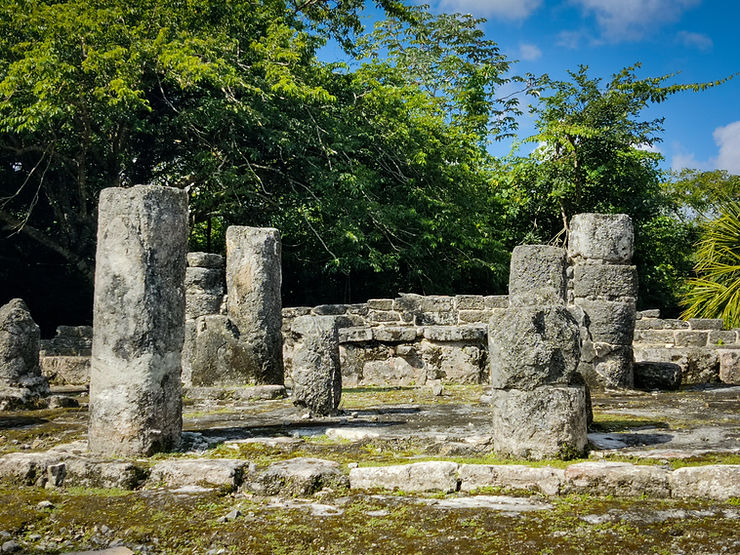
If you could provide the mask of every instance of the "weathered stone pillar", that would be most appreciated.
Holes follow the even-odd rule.
[[[238,329],[240,343],[245,353],[245,364],[241,371],[246,383],[270,384],[283,385],[284,375],[282,354],[281,271],[281,245],[279,231],[275,229],[237,226],[227,228],[226,241],[226,275],[228,316]]]
[[[39,348],[40,332],[23,300],[16,297],[0,308],[0,410],[10,410],[32,406],[50,392],[46,378],[42,376],[39,361]]]
[[[185,385],[191,385],[193,368],[192,361],[197,355],[196,347],[197,329],[196,321],[200,316],[219,315],[224,295],[224,257],[217,254],[198,252],[187,253],[187,260],[188,266],[185,272],[185,339],[182,352],[182,380]]]
[[[300,316],[294,320],[291,329],[294,337],[293,368],[293,401],[296,406],[307,408],[312,415],[323,416],[334,414],[339,406],[342,387],[339,354],[339,344],[336,318],[331,316]]]
[[[529,245],[515,248],[512,254],[509,289],[509,308],[499,311],[489,322],[489,358],[491,373],[494,432],[494,449],[501,454],[538,459],[549,457],[568,458],[582,454],[587,444],[587,390],[577,372],[580,356],[580,333],[578,324],[565,305],[567,260],[565,249],[540,245]]]
[[[89,447],[91,451],[105,455],[138,456],[175,448],[179,445],[182,427],[180,374],[185,315],[184,281],[187,237],[187,194],[183,191],[161,186],[135,186],[130,188],[111,188],[101,191],[99,203],[90,393]]]
[[[572,265],[572,284],[571,299],[582,328],[583,346],[579,370],[590,387],[598,389],[611,388],[633,388],[633,357],[632,344],[636,314],[637,280],[636,268],[630,264],[634,248],[634,233],[631,219],[625,214],[578,214],[572,218],[568,252]]]

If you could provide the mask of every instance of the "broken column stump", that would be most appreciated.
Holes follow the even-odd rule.
[[[96,261],[90,394],[89,449],[95,453],[124,456],[141,456],[176,448],[180,442],[182,423],[180,374],[185,315],[184,281],[187,239],[187,194],[183,191],[166,187],[141,185],[128,188],[108,188],[100,193]]]
[[[244,365],[237,370],[243,374],[242,383],[270,384],[281,385],[285,382],[282,353],[281,246],[279,231],[275,229],[238,226],[230,226],[226,234],[226,256],[227,314],[238,330],[240,344],[244,352]]]
[[[631,388],[634,384],[632,343],[636,318],[637,270],[631,263],[634,247],[634,233],[631,219],[625,214],[586,214],[576,214],[571,221],[568,252],[573,267],[572,302],[581,327],[583,338],[582,358],[579,371],[592,389],[618,388]]]
[[[39,351],[40,331],[23,300],[16,297],[0,308],[0,410],[9,410],[21,408],[32,408],[41,398],[49,393],[48,381],[41,373],[39,361]]]
[[[587,391],[577,370],[580,359],[580,332],[578,324],[566,306],[566,254],[564,249],[541,245],[529,245],[515,248],[512,254],[509,307],[496,314],[489,323],[489,356],[492,390],[494,450],[499,454],[536,459],[552,457],[571,458],[583,454],[587,443]]]
[[[339,356],[339,343],[336,317],[328,316],[300,316],[294,320],[291,329],[294,339],[293,370],[293,388],[292,397],[294,405],[307,408],[312,416],[327,416],[336,413],[341,397],[342,383]]]

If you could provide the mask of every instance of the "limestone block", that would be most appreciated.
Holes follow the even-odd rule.
[[[13,299],[0,308],[0,410],[23,407],[35,403],[42,396],[48,394],[48,382],[41,372],[39,360],[39,348],[40,332],[25,303],[20,299]]]
[[[626,298],[636,299],[638,288],[637,271],[635,266],[605,264],[607,265],[589,264],[579,264],[574,267],[573,288],[575,297],[608,300],[618,300]]]
[[[736,349],[723,349],[718,350],[719,364],[719,378],[723,383],[735,385],[740,385],[740,350]]]
[[[368,342],[373,340],[373,328],[365,327],[349,327],[339,329],[339,343],[360,342]]]
[[[407,357],[392,356],[379,360],[367,360],[362,364],[361,379],[361,385],[383,386],[387,385],[404,386],[425,385],[427,377],[427,369],[418,357],[414,356]]]
[[[585,213],[575,215],[570,221],[570,233],[568,243],[568,253],[571,259],[589,261],[601,261],[614,264],[628,264],[632,257],[634,249],[634,232],[631,218],[624,214],[602,214]]]
[[[367,317],[369,322],[376,323],[396,323],[401,322],[402,318],[400,313],[395,311],[378,310],[374,309],[369,309]]]
[[[250,476],[244,485],[244,489],[263,495],[311,495],[324,488],[346,488],[349,484],[349,479],[341,470],[339,463],[320,459],[299,457],[271,464],[264,472]]]
[[[219,269],[223,269],[225,265],[223,256],[215,253],[195,252],[189,252],[186,256],[188,266],[193,267]]]
[[[201,316],[213,314],[219,314],[222,301],[222,295],[213,295],[199,291],[193,292],[189,290],[186,294],[186,319],[194,320]]]
[[[670,475],[670,483],[672,496],[678,498],[705,498],[723,501],[732,498],[740,498],[740,465],[708,465],[704,466],[683,467],[673,471]]]
[[[282,354],[281,267],[281,242],[278,230],[270,228],[259,228],[240,226],[229,226],[226,235],[226,259],[227,313],[239,330],[239,339],[245,349],[247,360],[246,374],[254,376],[258,383],[283,385],[284,373]]]
[[[718,383],[719,379],[720,363],[717,349],[709,348],[693,348],[687,350],[686,357],[687,359],[686,368],[682,369],[682,383],[687,384]]]
[[[401,326],[379,326],[372,329],[372,336],[374,340],[382,342],[404,342],[415,341],[417,337],[417,330],[415,327]]]
[[[568,384],[572,382],[580,357],[580,333],[577,323],[565,306],[550,305],[542,307],[517,307],[506,310],[500,318],[494,317],[489,324],[489,359],[491,374],[491,382],[494,388],[504,389],[513,388],[529,390],[545,384]]]
[[[709,332],[707,344],[709,346],[731,346],[736,345],[737,338],[735,330],[711,330]]]
[[[350,489],[374,489],[401,490],[410,492],[429,491],[454,492],[457,488],[457,476],[458,464],[453,462],[437,461],[432,461],[403,465],[376,467],[363,467],[350,469]]]
[[[425,339],[433,341],[448,342],[468,341],[479,342],[485,341],[487,334],[487,328],[484,326],[430,326],[423,328],[423,335]]]
[[[490,296],[484,296],[484,303],[486,308],[496,309],[497,308],[504,309],[508,307],[509,303],[508,295],[494,295]]]
[[[307,408],[313,415],[327,415],[335,413],[341,399],[342,379],[340,370],[338,334],[335,318],[330,316],[302,316],[294,320],[292,330],[294,336],[293,371],[293,401],[295,405]]]
[[[587,444],[587,421],[586,392],[584,386],[542,386],[530,391],[513,389],[509,390],[492,389],[494,444],[495,451],[500,454],[536,459],[555,457],[570,458],[583,454]]]
[[[681,347],[703,347],[707,345],[709,332],[696,330],[679,330],[675,332],[675,345]]]
[[[484,297],[480,295],[457,295],[455,298],[455,305],[458,310],[482,310],[486,308]]]
[[[441,312],[423,312],[415,314],[414,323],[419,326],[429,326],[444,325],[451,326],[457,324],[457,314],[453,311],[443,311]]]
[[[244,343],[240,341],[240,332],[227,316],[217,315],[207,315],[196,319],[195,326],[194,346],[190,363],[190,379],[189,384],[196,386],[232,385],[237,386],[260,383],[259,377],[248,373],[252,368],[250,355]]]
[[[426,381],[439,379],[446,384],[477,384],[484,383],[483,378],[488,375],[485,353],[481,346],[460,343],[436,344],[425,341],[421,343],[421,358],[424,362],[424,367],[426,371]]]
[[[648,319],[656,319],[660,318],[660,309],[648,309],[639,312],[637,316],[643,318]]]
[[[596,390],[630,388],[634,386],[633,369],[633,351],[631,346],[621,345],[611,345],[609,351],[595,356],[588,363],[579,365],[579,372],[588,386]]]
[[[108,488],[114,488],[132,490],[140,486],[147,476],[147,469],[130,462],[119,461],[97,460],[79,456],[64,458],[64,470],[63,485],[67,487]]]
[[[89,443],[91,451],[108,455],[149,455],[157,451],[175,448],[179,445],[182,424],[181,411],[181,353],[184,335],[184,282],[187,236],[187,194],[181,190],[156,186],[136,186],[129,188],[109,188],[100,193],[95,281],[94,330],[90,379],[90,408]]]
[[[675,345],[676,341],[675,337],[676,331],[672,330],[667,330],[661,329],[657,330],[649,329],[636,329],[634,333],[633,342],[636,343],[640,343],[662,345]]]
[[[394,306],[394,299],[369,299],[366,304],[369,309],[384,310],[393,310]]]
[[[494,314],[494,309],[486,309],[484,310],[460,310],[458,313],[458,320],[460,324],[478,323],[483,324],[487,324]]]
[[[170,487],[174,488],[191,485],[235,489],[240,486],[245,476],[254,470],[254,466],[244,460],[224,459],[174,459],[160,462],[153,466],[148,482],[152,485],[165,484]]]
[[[696,318],[692,318],[688,320],[689,327],[694,330],[723,330],[723,319]]]
[[[681,383],[681,378],[682,372],[680,366],[674,363],[658,362],[640,362],[634,364],[634,384],[637,389],[650,390],[674,390],[678,389]]]
[[[670,470],[651,465],[637,465],[620,462],[599,462],[578,463],[570,465],[565,469],[563,489],[564,493],[588,493],[602,495],[629,496],[639,496],[645,494],[651,497],[668,498],[671,493],[669,482]]]
[[[497,487],[517,490],[538,491],[546,495],[557,495],[564,480],[564,470],[550,467],[531,467],[523,465],[498,465],[462,464],[459,469],[460,491],[465,492],[472,492],[483,487]]]
[[[586,314],[588,330],[592,341],[624,345],[632,345],[636,312],[634,302],[592,300],[576,298],[575,302],[576,306],[581,308]]]
[[[567,282],[566,273],[566,251],[561,248],[543,245],[525,245],[515,247],[512,253],[509,278],[509,306],[530,306],[554,304],[564,304],[566,299],[566,286]]]
[[[0,481],[8,484],[34,486],[44,487],[48,478],[47,468],[52,465],[60,464],[62,458],[59,454],[53,453],[33,453],[13,452],[0,457]]]
[[[89,383],[90,366],[91,356],[44,356],[40,358],[40,363],[42,374],[52,383],[62,385],[85,385]]]

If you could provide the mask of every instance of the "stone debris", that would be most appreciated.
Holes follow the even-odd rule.
[[[90,384],[90,420],[88,436],[90,450],[99,454],[128,456],[147,455],[179,447],[182,427],[181,406],[181,353],[184,336],[184,280],[187,238],[187,192],[177,189],[155,186],[136,186],[129,188],[109,188],[100,192],[95,282],[94,327]]]

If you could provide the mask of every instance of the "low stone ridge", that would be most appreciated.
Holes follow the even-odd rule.
[[[634,365],[634,384],[637,389],[650,390],[674,390],[679,388],[682,374],[680,366],[674,363],[660,362],[636,362]]]
[[[320,459],[299,457],[271,464],[265,471],[250,476],[244,484],[243,489],[263,495],[311,495],[325,488],[345,488],[349,486],[349,478],[342,472],[338,463]]]
[[[708,466],[685,467],[674,470],[670,475],[670,485],[673,497],[682,498],[705,498],[719,500],[726,500],[732,498],[740,498],[740,465],[706,465]]]
[[[666,348],[662,346],[635,343],[634,356],[636,362],[667,362],[676,364],[681,367],[682,379],[682,384],[686,385],[708,383],[716,383],[720,381],[719,375],[720,367],[719,355],[717,349],[706,347],[678,347]]]
[[[652,497],[665,498],[670,497],[669,477],[671,472],[666,469],[650,465],[637,465],[619,462],[585,462],[570,465],[565,469],[563,493],[590,493],[596,491],[600,492],[604,495],[629,496],[639,496],[644,494]]]
[[[520,490],[538,491],[546,495],[557,495],[560,491],[561,485],[564,481],[565,471],[561,469],[546,467],[531,467],[523,465],[496,465],[462,464],[459,468],[458,476],[460,481],[460,492],[474,492],[482,488],[497,487]]]

